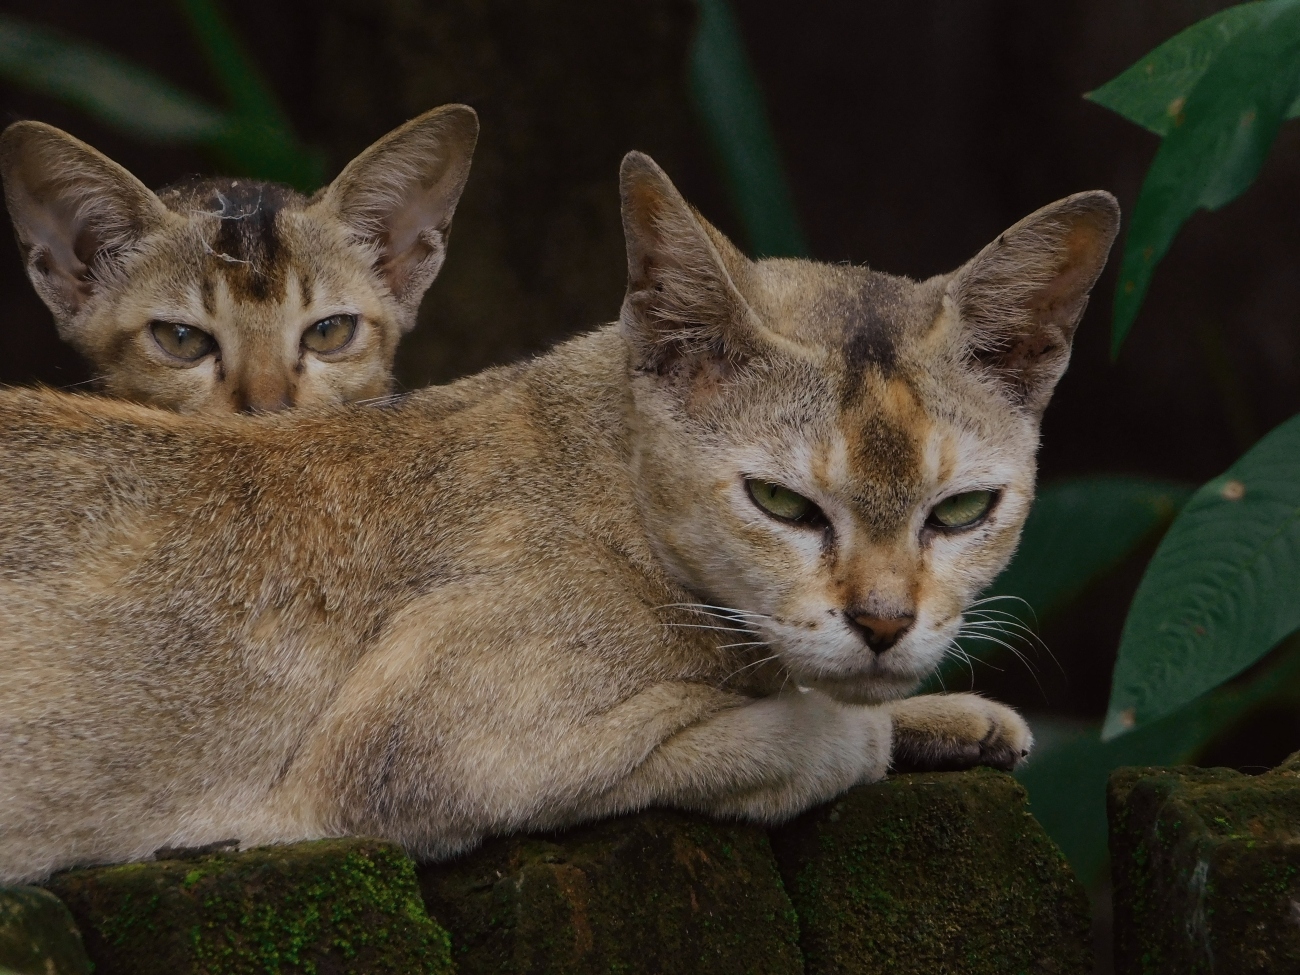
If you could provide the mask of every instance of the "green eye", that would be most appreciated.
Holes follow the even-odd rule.
[[[357,323],[357,316],[349,314],[338,314],[318,321],[305,330],[302,337],[302,347],[317,353],[326,354],[337,352],[349,344],[355,334]]]
[[[805,524],[824,524],[826,519],[820,509],[810,500],[778,484],[749,477],[745,482],[748,491],[754,502],[767,513],[779,519]]]
[[[945,499],[935,506],[927,520],[931,527],[946,529],[959,529],[972,526],[983,519],[987,514],[996,498],[996,492],[983,490],[960,493]]]
[[[193,326],[175,322],[155,321],[150,324],[150,331],[157,345],[170,356],[185,362],[195,362],[217,350],[217,343],[210,334]]]

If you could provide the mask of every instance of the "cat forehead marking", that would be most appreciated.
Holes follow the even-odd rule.
[[[278,216],[283,209],[302,206],[306,198],[286,187],[254,180],[202,179],[176,185],[159,194],[164,203],[175,212],[217,217],[216,233],[206,242],[209,268],[223,275],[232,294],[237,297],[260,302],[280,302],[285,296],[288,249],[278,226]]]
[[[893,536],[910,524],[913,511],[925,482],[925,456],[931,423],[917,395],[905,378],[868,374],[862,376],[860,393],[841,409],[839,431],[844,440],[844,469],[851,502],[872,536],[879,539]]]

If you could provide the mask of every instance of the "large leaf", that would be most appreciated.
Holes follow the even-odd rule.
[[[749,60],[737,22],[727,0],[698,0],[699,19],[690,57],[691,88],[693,99],[723,170],[725,182],[743,224],[751,248],[762,256],[804,256],[808,251],[782,167],[760,89]]]
[[[1182,224],[1198,209],[1216,210],[1243,192],[1255,178],[1291,105],[1300,93],[1300,0],[1265,0],[1254,23],[1240,25],[1238,31],[1226,41],[1193,86],[1160,147],[1143,184],[1127,236],[1114,303],[1112,354],[1117,354],[1142,303],[1156,266],[1166,253]]]
[[[1159,46],[1123,72],[1085,97],[1162,136],[1167,135],[1181,117],[1188,96],[1207,69],[1232,39],[1244,29],[1257,27],[1273,6],[1269,0],[1260,0],[1231,7],[1198,22]],[[1288,118],[1300,115],[1300,98],[1296,98],[1286,113]]]
[[[0,13],[0,76],[35,91],[73,105],[100,121],[141,138],[153,141],[201,143],[223,137],[228,130],[224,113],[170,84],[165,80],[98,47],[68,38],[57,32]]]
[[[1034,628],[1070,604],[1084,590],[1126,560],[1140,546],[1166,528],[1193,490],[1182,484],[1138,478],[1096,476],[1061,481],[1041,488],[1034,502],[1013,561],[985,595],[989,602],[975,607],[967,616],[976,627],[995,626],[994,638],[964,637],[960,644],[965,655],[988,661],[1004,655],[1003,641],[1023,645],[1033,640],[1018,635],[1020,625]],[[964,656],[953,655],[945,663],[929,689],[938,690],[965,667]]]
[[[1017,776],[1029,791],[1031,810],[1066,855],[1081,880],[1089,886],[1098,879],[1107,855],[1106,780],[1113,769],[1129,765],[1169,765],[1190,762],[1213,740],[1263,702],[1293,688],[1300,675],[1300,654],[1293,649],[1244,687],[1221,688],[1177,712],[1118,740],[1103,743],[1097,737],[1095,724],[1081,723],[1070,726],[1048,720],[1032,722],[1040,742]]]
[[[1272,431],[1225,473],[1200,489],[1180,512],[1158,548],[1137,591],[1123,631],[1103,736],[1109,739],[1168,714],[1247,668],[1300,625],[1300,419],[1299,415]]]

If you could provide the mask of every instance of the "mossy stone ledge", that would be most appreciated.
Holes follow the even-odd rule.
[[[461,975],[508,973],[520,975],[670,975],[707,972],[713,975],[795,975],[804,972],[797,944],[797,925],[764,831],[754,825],[711,821],[682,813],[654,810],[548,835],[497,838],[460,860],[420,867],[420,883],[430,913],[452,930],[453,956]]]
[[[397,846],[373,839],[337,839],[252,849],[244,852],[176,853],[177,858],[71,871],[55,875],[47,884],[72,911],[98,975],[340,975],[451,975],[448,934],[426,915],[411,862]]]
[[[985,768],[968,772],[899,775],[881,783],[855,788],[838,800],[807,813],[772,834],[773,845],[800,922],[807,975],[1072,975],[1092,972],[1087,898],[1063,857],[1028,810],[1024,789],[1006,774]]]
[[[1113,772],[1107,789],[1115,919],[1115,969],[1118,975],[1278,973],[1300,972],[1300,756],[1299,752],[1277,769],[1255,777],[1227,769],[1173,768],[1124,768]]]
[[[35,886],[0,887],[0,973],[13,973],[17,975],[90,975],[91,965],[74,921],[64,904],[50,892]]]

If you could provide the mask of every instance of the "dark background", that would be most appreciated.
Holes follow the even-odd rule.
[[[687,95],[686,60],[694,9],[686,0],[552,0],[227,0],[227,9],[305,140],[327,149],[333,173],[357,151],[407,117],[446,101],[468,101],[480,111],[484,134],[445,266],[398,361],[406,386],[446,379],[544,348],[556,338],[615,318],[625,278],[615,190],[618,160],[627,148],[650,150],[707,216],[744,241]],[[1179,30],[1227,4],[1184,0],[913,0],[902,2],[735,0],[813,255],[919,277],[950,270],[1027,212],[1078,189],[1107,188],[1131,211],[1157,138],[1081,97]],[[1160,269],[1127,347],[1116,364],[1107,355],[1116,252],[1080,331],[1072,365],[1045,420],[1043,478],[1123,472],[1199,483],[1221,472],[1252,440],[1300,409],[1300,126],[1287,125],[1255,187],[1220,212],[1191,219]],[[1122,614],[1142,568],[1138,559],[1045,629],[1058,662],[979,674],[978,683],[1030,708],[1090,718],[1103,712]],[[219,93],[175,6],[162,0],[115,4],[87,0],[10,0],[5,10],[99,42],[218,104]],[[89,379],[26,282],[9,234],[0,238],[0,382],[69,386]],[[45,119],[89,141],[155,187],[213,166],[198,152],[128,140],[63,105],[0,85],[0,119]],[[1236,764],[1269,761],[1300,743],[1300,729],[1281,723],[1227,755]]]

